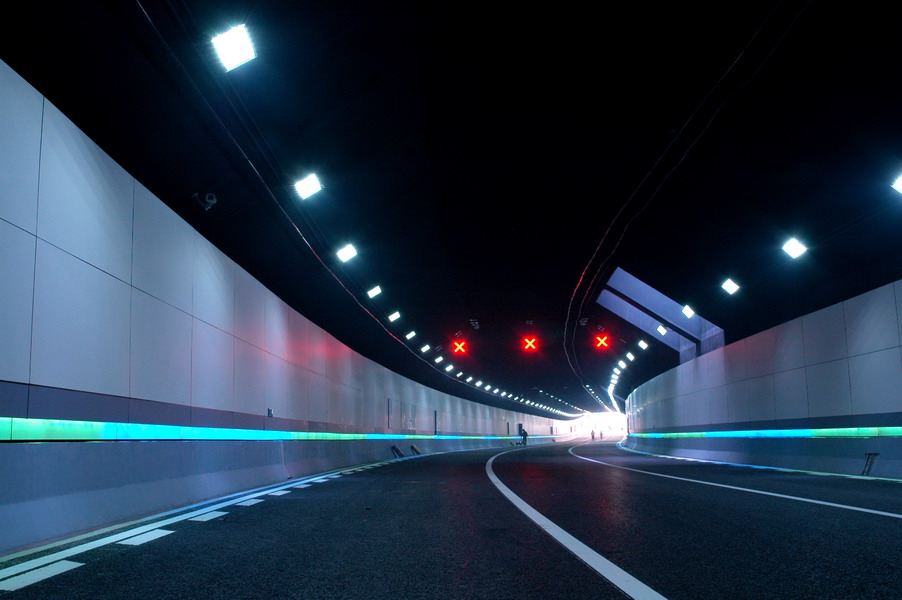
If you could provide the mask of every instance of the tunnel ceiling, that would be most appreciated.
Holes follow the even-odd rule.
[[[618,396],[677,363],[674,353],[594,303],[612,269],[619,266],[725,330],[728,343],[902,277],[902,196],[889,186],[902,171],[902,91],[897,74],[902,41],[888,7],[811,2],[609,3],[506,8],[475,2],[140,1],[20,4],[5,23],[0,55],[155,195],[281,298],[350,347],[408,377],[456,395],[500,406],[512,406],[511,395],[567,412],[600,407],[583,386],[606,389],[613,365],[631,350],[638,356],[617,387]],[[210,38],[244,22],[256,44],[257,58],[227,73],[213,55]],[[303,202],[293,190],[293,182],[314,171],[326,187]],[[799,260],[789,259],[780,248],[793,235],[810,248]],[[343,265],[333,253],[350,241],[359,255]],[[611,351],[592,350],[597,332],[610,335]],[[452,340],[459,336],[468,342],[469,354],[454,357]],[[216,194],[217,203],[206,211],[192,195]],[[537,353],[520,350],[523,336],[539,338]],[[742,287],[733,297],[719,287],[728,276]],[[494,387],[485,393],[464,382],[469,375]],[[384,293],[370,300],[365,292],[378,283]],[[652,344],[647,352],[635,352],[640,337]]]

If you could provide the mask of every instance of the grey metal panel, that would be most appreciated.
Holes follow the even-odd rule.
[[[663,294],[657,290],[621,269],[617,268],[608,281],[606,285],[645,309],[654,316],[662,320],[670,328],[676,328],[685,335],[699,342],[704,341],[709,350],[717,347],[718,339],[721,346],[723,342],[723,330],[697,314],[689,318],[682,312],[683,306]]]
[[[694,349],[695,344],[675,331],[669,330],[667,334],[662,336],[657,329],[661,322],[608,290],[603,290],[598,299],[599,304],[646,333],[653,338],[665,344],[678,352],[688,349]]]

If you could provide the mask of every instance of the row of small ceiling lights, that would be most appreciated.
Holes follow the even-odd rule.
[[[239,25],[222,34],[216,36],[211,40],[219,58],[227,72],[232,70],[256,58],[256,52],[245,25]],[[578,413],[570,413],[512,394],[472,376],[463,379],[464,371],[458,371],[455,377],[484,392],[493,394],[511,401],[540,409],[559,416],[574,417],[581,416],[585,411]],[[294,184],[294,188],[302,200],[306,200],[321,190],[323,186],[315,174],[311,174]],[[352,244],[348,244],[336,252],[337,257],[344,263],[357,256],[357,251]],[[454,369],[454,365],[439,366],[444,360],[444,356],[438,355],[433,360],[433,366],[438,370],[442,370],[449,375]],[[380,286],[376,286],[367,291],[367,295],[371,300],[383,292]],[[400,312],[396,311],[387,316],[389,322],[393,323],[402,317]],[[415,331],[409,331],[404,337],[409,342],[417,335]],[[420,352],[424,354],[431,350],[431,346],[426,344],[420,347]],[[555,398],[559,402],[575,408],[562,400]]]
[[[792,237],[784,243],[781,249],[794,260],[806,253],[808,248],[796,238]],[[612,371],[610,384],[607,389],[608,394],[615,407],[619,409],[613,394],[621,373],[630,364],[621,359]],[[741,287],[729,277],[721,285],[722,289],[732,297]],[[902,174],[890,186],[902,195]],[[694,310],[686,304],[682,310],[687,319],[691,319],[695,314]],[[666,328],[659,324],[656,331],[663,337],[667,332]],[[643,350],[648,348],[647,342],[640,340],[638,344]],[[626,357],[631,363],[635,358],[632,353],[627,352]]]

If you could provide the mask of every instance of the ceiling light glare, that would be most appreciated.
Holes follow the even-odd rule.
[[[902,175],[900,175],[894,182],[891,187],[897,191],[897,192],[902,193]]]
[[[791,258],[796,259],[807,251],[807,247],[795,238],[791,238],[782,246],[782,250],[788,254]]]
[[[426,353],[430,348],[429,344],[425,345],[421,348],[421,352]]]
[[[356,249],[350,243],[337,252],[337,256],[342,262],[346,262],[357,255]]]
[[[487,390],[491,389],[491,384],[487,384],[483,387]]]
[[[315,174],[311,174],[294,184],[294,186],[296,191],[302,199],[307,199],[321,190],[323,186],[322,185]]]
[[[405,337],[409,340],[415,337],[417,332],[413,331],[408,332]]]
[[[618,364],[621,369],[625,369],[627,366],[627,365],[624,361],[620,360],[622,361],[618,361]]]
[[[648,348],[648,344],[643,340],[639,340],[638,345],[641,349],[645,350]]]
[[[740,288],[733,280],[728,278],[721,286],[728,294],[732,295],[736,293]]]
[[[373,298],[378,295],[382,293],[381,287],[377,285],[368,291],[367,294],[369,298]]]
[[[659,325],[657,328],[657,330],[662,336],[666,334],[667,333],[667,329],[662,326],[664,325]]]
[[[255,58],[256,54],[246,27],[242,24],[235,27],[226,32],[216,36],[211,41],[219,58],[227,72]]]
[[[454,368],[452,364],[449,364],[445,369],[446,372],[450,372]]]
[[[626,356],[630,361],[634,361],[635,360],[635,356],[632,353],[628,352],[627,352]]]
[[[694,310],[689,306],[685,305],[682,310],[682,312],[686,317],[691,319],[695,314]]]
[[[393,322],[399,319],[401,315],[398,311],[395,312],[388,316],[390,322]]]
[[[621,371],[620,369],[615,367],[613,370],[614,373],[618,375],[622,372]]]
[[[461,371],[456,374],[456,377],[459,378],[463,375],[463,372]]]
[[[482,387],[483,383],[481,380],[478,380],[475,384],[476,387]]]
[[[435,364],[436,363],[439,363],[443,361],[444,360],[442,356],[439,356],[434,359]]]

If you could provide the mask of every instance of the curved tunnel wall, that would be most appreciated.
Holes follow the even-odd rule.
[[[165,441],[92,444],[65,441],[43,444],[0,443],[0,522],[4,523],[0,551],[234,491],[326,469],[391,457],[392,438],[409,455],[410,442],[398,436],[421,435],[415,443],[422,452],[505,445],[521,422],[539,442],[569,430],[568,424],[471,402],[419,385],[352,351],[292,309],[200,235],[102,151],[36,90],[0,61],[0,441],[29,440],[16,432],[60,428],[79,439],[84,431],[106,431],[104,423],[168,425]],[[181,427],[200,427],[223,432],[276,431],[336,434],[383,434],[384,439],[344,439],[197,441]]]
[[[629,446],[644,451],[713,460],[840,473],[892,477],[902,477],[902,360],[900,345],[902,317],[902,280],[796,319],[716,350],[668,371],[634,390],[628,398]]]

